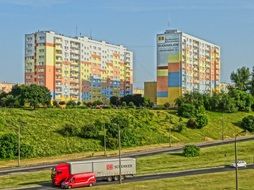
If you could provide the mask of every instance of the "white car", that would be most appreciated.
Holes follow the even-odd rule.
[[[242,160],[238,160],[237,165],[237,167],[246,167],[247,165],[247,163],[246,162]],[[236,166],[235,162],[231,164],[232,167],[236,167]]]

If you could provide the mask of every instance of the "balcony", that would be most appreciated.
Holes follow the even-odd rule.
[[[55,38],[55,44],[62,44],[62,39],[60,38]]]
[[[62,50],[62,45],[58,44],[56,46],[55,44],[55,49],[58,50]]]

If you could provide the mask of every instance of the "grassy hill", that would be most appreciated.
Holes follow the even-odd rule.
[[[167,143],[169,138],[168,130],[169,124],[169,116],[172,115],[173,123],[171,126],[179,124],[179,119],[175,112],[175,111],[139,109],[63,109],[40,109],[33,111],[29,110],[1,108],[0,111],[0,135],[7,133],[17,133],[18,129],[18,126],[21,126],[21,141],[34,147],[34,157],[40,157],[57,155],[89,151],[97,151],[104,150],[100,140],[90,139],[86,139],[78,137],[64,137],[59,132],[65,124],[72,124],[79,127],[86,125],[84,124],[95,122],[96,120],[107,121],[113,116],[121,114],[129,120],[131,125],[135,127],[135,133],[140,136],[141,141],[138,145],[144,145],[162,143]],[[233,137],[235,133],[242,130],[236,124],[245,116],[253,113],[247,113],[241,112],[228,114],[224,113],[207,112],[209,120],[209,124],[202,129],[189,129],[185,127],[181,132],[172,132],[172,143],[185,143],[202,141],[206,140],[221,139],[222,133],[222,119],[224,128],[224,138]],[[187,120],[183,119],[183,123],[185,124]]]

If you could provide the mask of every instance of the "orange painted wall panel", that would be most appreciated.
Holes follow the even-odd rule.
[[[169,63],[168,66],[168,71],[171,72],[179,72],[180,68],[180,64],[178,63]]]
[[[166,76],[158,76],[157,79],[157,91],[167,91],[168,89],[168,84],[167,86],[168,82],[168,77]]]
[[[54,86],[55,76],[54,71],[55,73],[55,66],[46,66],[45,70],[46,76],[46,81],[45,79],[46,85],[46,86],[50,91],[54,91]]]

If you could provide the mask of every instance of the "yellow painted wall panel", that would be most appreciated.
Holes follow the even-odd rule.
[[[168,97],[169,103],[174,103],[176,98],[177,98],[182,95],[182,91],[181,88],[175,87],[172,87],[168,88],[168,93],[169,99]]]
[[[158,69],[157,72],[157,76],[168,76],[168,70],[166,69]]]
[[[50,66],[54,66],[55,64],[55,58],[54,47],[48,46],[46,48],[46,65]]]

